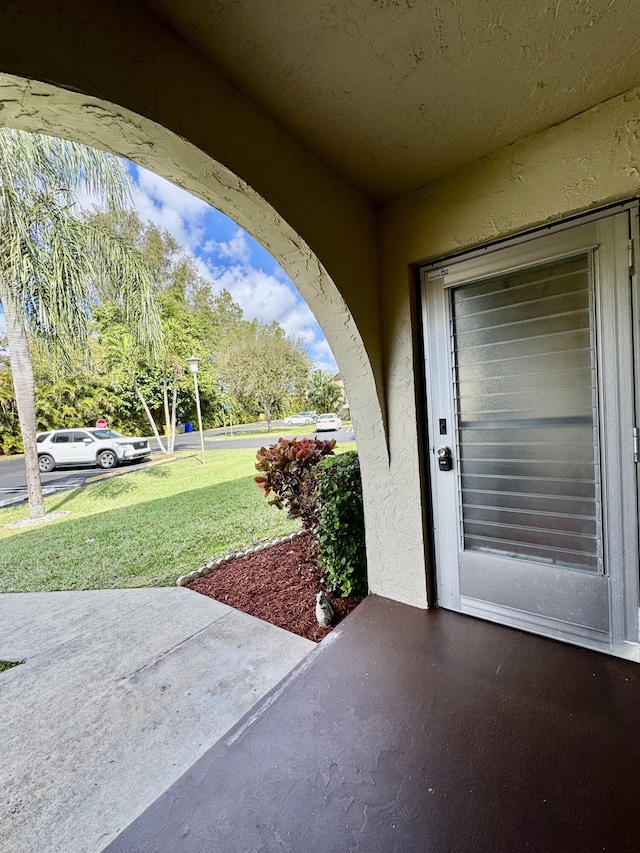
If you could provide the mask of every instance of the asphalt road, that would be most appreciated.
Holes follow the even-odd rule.
[[[233,437],[225,434],[223,429],[208,430],[204,432],[205,451],[238,448],[257,448],[275,442],[278,437],[278,428],[282,426],[282,422],[274,422],[272,439],[247,435],[243,437],[243,433],[254,431],[259,428],[264,428],[264,424],[241,425],[233,428]],[[20,457],[14,458],[0,459],[0,507],[21,503],[27,499],[24,460]],[[84,486],[103,473],[99,467],[67,468],[40,475],[45,496]],[[176,436],[176,450],[192,450],[199,453],[201,449],[199,432]],[[323,432],[318,435],[322,438],[334,438],[340,443],[356,441],[351,429],[343,429],[336,432]],[[149,462],[126,464],[116,470],[120,473],[128,473],[146,468]],[[157,461],[161,456],[156,440],[151,438],[152,461]]]

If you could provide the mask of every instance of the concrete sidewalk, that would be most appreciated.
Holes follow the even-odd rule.
[[[0,673],[0,820],[2,853],[98,853],[204,753],[316,645],[310,642],[182,587],[84,592],[0,594],[0,659],[26,660],[25,664]]]

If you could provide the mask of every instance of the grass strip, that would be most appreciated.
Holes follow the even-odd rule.
[[[24,661],[18,661],[0,660],[0,673],[11,668],[19,665],[24,663]]]

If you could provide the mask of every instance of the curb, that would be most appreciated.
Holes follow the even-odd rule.
[[[242,551],[233,552],[223,557],[210,561],[205,561],[202,567],[185,575],[180,575],[176,581],[176,586],[185,586],[191,582],[201,577],[208,575],[220,566],[233,559],[245,556],[265,550],[276,545],[291,541],[307,533],[305,530],[301,530],[280,538],[258,545],[252,546]]]

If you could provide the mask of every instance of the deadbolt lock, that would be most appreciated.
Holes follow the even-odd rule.
[[[448,447],[440,447],[437,452],[439,471],[450,471],[453,467],[453,462],[451,449]]]

